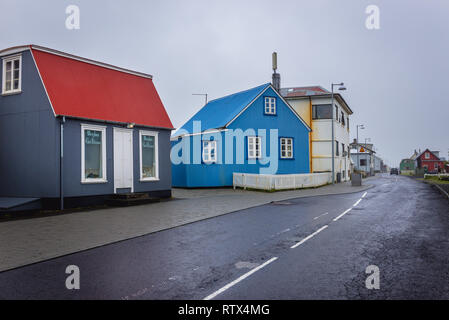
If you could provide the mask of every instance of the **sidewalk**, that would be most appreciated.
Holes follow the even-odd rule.
[[[227,189],[203,189],[197,190],[173,189],[173,200],[139,206],[123,208],[113,208],[23,220],[9,221],[0,223],[0,271],[6,270],[76,252],[123,240],[171,228],[201,220],[244,209],[269,203],[293,198],[359,192],[368,189],[371,185],[364,185],[360,187],[351,187],[349,183],[341,183],[334,186],[330,185],[319,188],[269,193],[263,192]]]

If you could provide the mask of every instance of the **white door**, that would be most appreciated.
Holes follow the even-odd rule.
[[[132,193],[133,191],[133,131],[128,129],[114,128],[114,137],[113,141],[114,143],[113,147],[114,153],[114,192],[116,193],[118,188],[131,188]]]

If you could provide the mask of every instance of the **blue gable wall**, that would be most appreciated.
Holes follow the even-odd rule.
[[[309,130],[303,123],[270,87],[248,108],[227,127],[231,130],[240,129],[244,131],[248,129],[254,129],[257,134],[257,129],[266,129],[267,140],[263,142],[267,155],[271,155],[270,146],[270,129],[278,129],[278,146],[280,137],[293,137],[293,159],[280,159],[279,150],[275,151],[275,156],[278,163],[276,174],[309,173]],[[211,135],[206,134],[189,137],[191,164],[172,165],[173,187],[207,187],[232,186],[232,172],[260,173],[260,169],[269,167],[257,161],[248,160],[247,147],[247,138],[244,139],[244,164],[236,164],[236,139],[233,143],[234,164],[225,164],[226,141],[225,136],[227,132],[221,131],[214,139],[219,139],[218,144],[222,145],[222,152],[218,154],[222,164],[215,163],[211,164],[193,164],[193,149],[194,139],[200,139],[209,140]],[[277,115],[264,115],[264,100],[265,96],[276,97]],[[177,145],[181,140],[173,141],[173,146]]]
[[[59,195],[59,125],[57,119],[55,118],[30,52],[25,50],[22,54],[22,93],[0,96],[0,196],[25,197],[50,197]],[[0,78],[3,74],[2,65],[0,62]]]

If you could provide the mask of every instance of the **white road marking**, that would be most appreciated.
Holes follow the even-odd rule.
[[[326,225],[322,227],[299,242],[292,246],[291,245],[291,249],[293,249],[297,247],[313,237],[328,227],[328,225]]]
[[[332,220],[334,221],[334,222],[338,220],[350,211],[353,209],[351,208],[350,208],[344,212]]]
[[[275,257],[274,257],[257,267],[251,270],[225,286],[211,294],[204,298],[203,300],[210,300],[227,290],[238,283],[245,279],[251,275],[279,258]]]
[[[353,206],[354,207],[356,207],[362,200],[363,199],[359,199]]]
[[[323,216],[328,214],[328,212],[325,213],[320,215],[312,219],[315,220]]]
[[[363,199],[367,194],[367,192],[365,192],[362,196]]]

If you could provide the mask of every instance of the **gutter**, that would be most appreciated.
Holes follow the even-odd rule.
[[[63,153],[64,147],[64,129],[65,117],[64,115],[61,119],[60,124],[60,187],[60,210],[64,210],[64,168],[63,163],[64,165],[63,157],[64,151]]]

